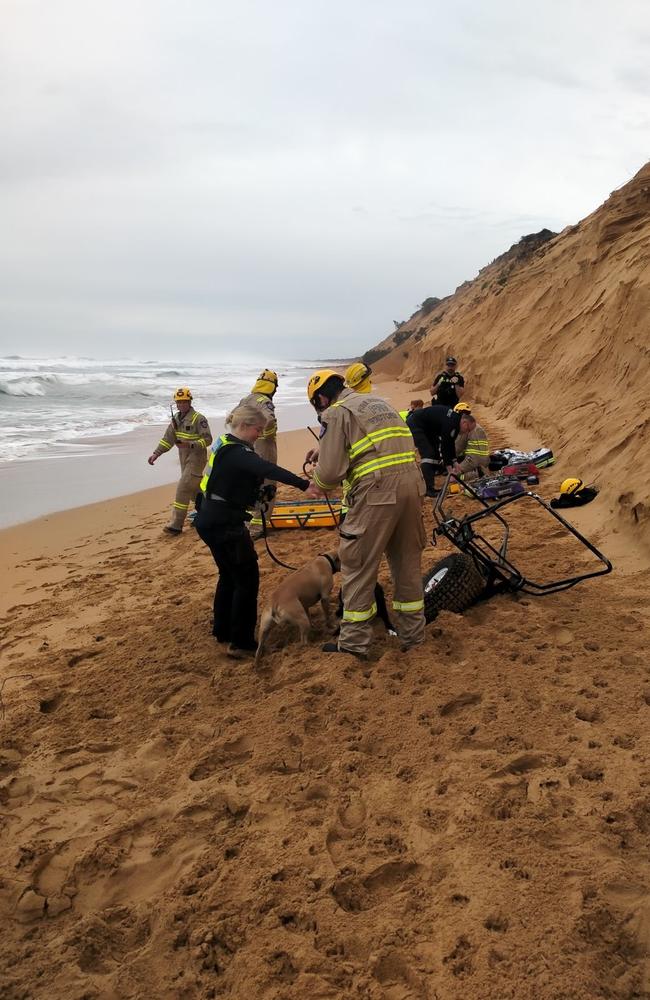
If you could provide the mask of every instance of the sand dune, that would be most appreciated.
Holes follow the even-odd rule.
[[[647,402],[650,385],[650,358],[647,316],[650,311],[650,163],[594,213],[547,242],[516,245],[425,315],[420,311],[380,345],[381,350],[393,349],[373,366],[427,388],[449,350],[458,356],[468,380],[468,397],[531,430],[555,450],[570,473],[600,484],[603,494],[601,506],[619,527],[632,529],[638,541],[647,546],[650,541],[650,457],[647,449],[648,429]]]

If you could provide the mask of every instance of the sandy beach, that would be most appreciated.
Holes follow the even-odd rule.
[[[648,571],[628,537],[611,531],[595,506],[576,512],[575,523],[617,560],[615,574],[544,599],[504,596],[476,606],[461,617],[443,612],[429,628],[425,646],[404,656],[378,625],[372,663],[318,656],[323,627],[316,612],[313,644],[305,651],[289,636],[274,633],[262,671],[228,660],[209,632],[214,570],[209,554],[191,529],[172,541],[162,536],[172,490],[164,486],[41,518],[0,532],[0,557],[12,591],[3,596],[0,744],[0,912],[5,931],[0,946],[0,993],[8,998],[240,997],[303,998],[569,998],[646,996],[650,986],[645,947],[650,916],[647,784],[649,688],[646,661]],[[543,577],[584,556],[565,549],[538,511],[526,511],[513,527],[513,550]],[[296,566],[336,543],[334,533],[305,531],[274,534],[271,547],[283,561]],[[311,436],[296,430],[280,436],[281,462],[298,469]],[[485,413],[493,444],[531,445],[530,433],[509,428]],[[261,604],[284,574],[260,547]],[[550,497],[564,473],[561,462],[543,474],[540,492]],[[450,550],[428,546],[423,559],[426,568]],[[386,394],[411,397],[410,386],[384,386]]]

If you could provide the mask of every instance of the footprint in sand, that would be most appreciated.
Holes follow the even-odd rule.
[[[364,877],[353,876],[335,881],[331,890],[333,896],[339,907],[347,912],[360,912],[371,909],[399,891],[404,886],[419,880],[423,871],[422,866],[414,862],[391,862],[380,866]]]
[[[205,756],[192,770],[189,775],[191,781],[201,781],[210,777],[214,774],[234,764],[244,763],[253,756],[253,742],[248,736],[243,736],[224,743],[222,747]]]
[[[173,709],[185,702],[196,690],[196,684],[192,682],[185,682],[173,688],[171,691],[155,700],[149,707],[149,712],[152,714]]]
[[[549,635],[554,644],[561,647],[570,645],[574,640],[574,635],[567,627],[552,625],[549,629]]]
[[[479,693],[465,692],[447,702],[440,707],[439,713],[442,717],[455,714],[463,709],[480,703],[483,696]]]

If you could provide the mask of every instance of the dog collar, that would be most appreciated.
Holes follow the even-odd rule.
[[[326,554],[321,554],[321,556],[327,560],[331,567],[333,574],[337,573],[337,568],[334,561],[330,555]]]

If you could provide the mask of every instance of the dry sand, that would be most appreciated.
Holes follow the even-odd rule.
[[[3,604],[0,745],[0,995],[8,1000],[237,997],[301,1000],[306,997],[380,1000],[650,997],[650,804],[648,762],[650,675],[646,662],[648,573],[626,535],[608,533],[590,507],[576,513],[575,522],[588,531],[598,523],[602,548],[617,551],[617,573],[545,599],[503,596],[476,606],[462,617],[444,613],[428,628],[426,645],[404,656],[378,626],[373,662],[319,655],[320,611],[309,649],[275,632],[262,672],[229,660],[210,634],[210,608],[215,575],[210,554],[191,530],[174,540],[161,535],[172,491],[166,487],[41,519],[0,533],[0,555],[13,594]],[[525,509],[513,521],[513,551],[541,578],[585,563],[538,511]],[[282,560],[297,565],[336,542],[332,532],[274,534],[271,545]],[[295,469],[311,440],[305,431],[282,436],[281,459]],[[260,548],[261,603],[284,574]],[[495,444],[504,443],[506,428],[487,411],[482,416]],[[562,468],[544,472],[541,493],[552,494]],[[427,548],[427,567],[449,550]],[[510,443],[531,444],[525,434],[510,432]]]

